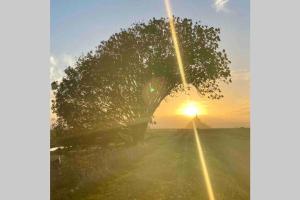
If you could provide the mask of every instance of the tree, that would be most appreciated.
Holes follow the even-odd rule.
[[[53,82],[52,87],[55,97],[52,107],[52,111],[58,115],[56,127],[74,132],[108,132],[112,130],[113,134],[128,135],[135,141],[142,139],[148,124],[151,120],[154,112],[164,98],[177,92],[185,90],[182,83],[167,19],[163,18],[157,19],[153,18],[147,23],[141,23],[133,24],[129,29],[123,29],[118,33],[113,34],[107,41],[102,41],[96,49],[77,59],[75,66],[65,69],[65,75],[61,82]],[[188,84],[193,85],[201,95],[214,99],[222,98],[220,87],[220,82],[231,83],[229,66],[230,62],[225,51],[219,49],[220,29],[202,25],[198,22],[194,23],[190,19],[173,17],[182,55],[186,77]]]

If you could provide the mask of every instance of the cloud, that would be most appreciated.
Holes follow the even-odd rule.
[[[50,56],[50,64],[53,65],[57,65],[55,58],[52,56]]]
[[[64,75],[64,68],[68,67],[69,66],[74,66],[75,62],[74,58],[72,56],[65,54],[58,57],[54,56],[50,56],[49,60],[50,64],[50,82],[56,81],[60,82],[62,79]],[[57,117],[51,110],[50,113],[50,120],[51,126],[56,122],[57,118]],[[56,99],[52,90],[50,90],[50,108],[52,105],[52,100]]]
[[[226,4],[230,1],[228,0],[214,0],[214,4],[213,4],[217,12],[222,11],[228,11],[228,9],[226,9],[225,5],[226,7]]]
[[[56,81],[62,78],[63,74],[62,68],[61,70],[58,66],[58,61],[54,56],[50,56],[50,60],[49,58],[50,64],[50,80],[51,82]]]
[[[68,66],[73,66],[75,63],[75,61],[73,57],[69,55],[66,55],[66,54],[62,56],[62,64],[64,64]]]
[[[61,56],[60,57],[50,56],[49,60],[50,62],[50,80],[51,82],[56,81],[60,81],[62,78],[64,74],[64,68],[68,67],[69,66],[73,66],[75,62],[74,58],[72,56],[65,54]]]

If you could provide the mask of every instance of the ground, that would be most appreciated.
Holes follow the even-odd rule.
[[[149,133],[145,143],[132,147],[127,148],[121,147],[112,147],[111,150],[104,151],[98,148],[90,148],[67,150],[50,154],[53,160],[59,153],[61,156],[62,165],[51,167],[51,199],[74,199],[97,200],[101,199],[110,200],[118,200],[123,199],[134,200],[185,199],[189,200],[198,199],[208,199],[204,180],[194,137],[192,130],[187,131],[173,130],[159,130]],[[216,200],[250,200],[250,130],[245,128],[238,128],[236,129],[215,129],[199,130],[199,135],[203,146],[209,172]]]

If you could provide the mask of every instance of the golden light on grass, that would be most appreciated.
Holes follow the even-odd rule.
[[[184,86],[186,89],[188,85],[186,79],[181,55],[177,38],[176,32],[173,15],[172,12],[169,0],[164,0],[167,14],[169,19],[171,33],[177,60],[181,77]],[[198,134],[198,133],[194,120],[192,120],[193,124],[193,128],[199,157],[205,181],[208,194],[209,200],[215,200],[214,194],[211,182],[204,155],[200,140]],[[196,115],[198,111],[199,112],[197,107],[190,104],[187,105],[190,105],[186,107],[185,112],[188,115]]]

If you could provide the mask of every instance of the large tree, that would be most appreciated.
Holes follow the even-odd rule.
[[[53,82],[52,87],[55,97],[52,107],[53,112],[58,116],[56,126],[76,132],[108,132],[112,130],[129,135],[136,141],[142,138],[148,124],[152,119],[153,113],[166,96],[184,90],[179,71],[172,39],[170,32],[168,19],[163,18],[159,19],[152,18],[148,23],[133,24],[129,29],[123,29],[118,33],[113,34],[107,41],[103,41],[96,49],[77,59],[75,65],[66,69],[64,77],[61,82]],[[193,23],[190,19],[174,17],[174,21],[183,60],[185,74],[188,84],[193,85],[201,95],[216,99],[223,97],[219,86],[221,82],[231,83],[229,66],[230,61],[224,51],[219,48],[220,36],[220,29],[202,25],[198,22]]]

